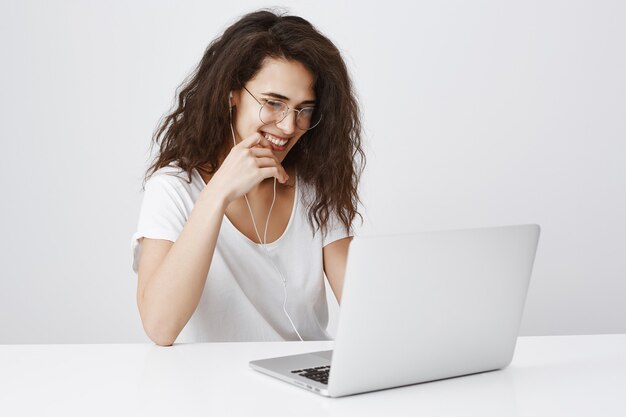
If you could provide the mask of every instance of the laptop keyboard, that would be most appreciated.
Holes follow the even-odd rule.
[[[326,366],[322,366],[310,368],[300,369],[291,371],[291,373],[296,373],[302,376],[316,381],[326,385],[328,384],[328,378],[330,370],[330,365]]]

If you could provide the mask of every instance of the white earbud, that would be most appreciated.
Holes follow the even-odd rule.
[[[233,94],[231,90],[229,93],[229,106],[232,107],[232,100]]]

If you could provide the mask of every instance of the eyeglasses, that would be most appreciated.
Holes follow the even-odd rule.
[[[301,130],[310,130],[317,126],[321,120],[321,115],[315,115],[315,107],[307,107],[300,109],[290,109],[286,103],[275,100],[266,100],[262,103],[244,86],[243,88],[250,94],[261,107],[259,111],[259,119],[265,124],[278,123],[285,119],[291,110],[292,111],[296,112],[296,126]]]

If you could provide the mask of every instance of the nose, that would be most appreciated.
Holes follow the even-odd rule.
[[[296,126],[296,121],[297,113],[291,109],[288,112],[288,113],[284,119],[275,125],[280,128],[285,134],[289,135],[294,133]]]

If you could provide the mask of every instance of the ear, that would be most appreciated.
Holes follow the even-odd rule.
[[[240,97],[239,95],[239,91],[235,91],[231,90],[229,93],[229,103],[230,107],[236,107],[238,104]]]

